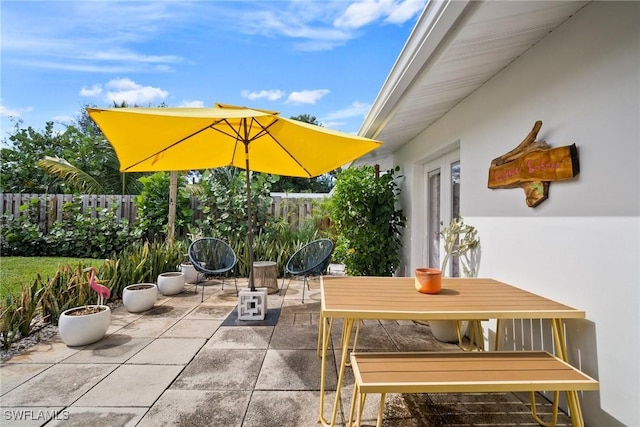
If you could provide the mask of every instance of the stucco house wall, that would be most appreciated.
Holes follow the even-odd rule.
[[[572,363],[600,381],[601,391],[584,393],[581,397],[586,426],[640,426],[640,350],[640,292],[640,34],[638,22],[640,8],[638,2],[593,2],[585,7],[384,162],[382,166],[400,165],[406,177],[402,186],[402,204],[408,216],[401,275],[411,276],[413,269],[424,264],[424,164],[444,152],[459,147],[461,166],[461,213],[466,222],[477,227],[481,241],[481,261],[479,275],[504,281],[585,310],[587,320],[567,322],[567,333]],[[537,138],[555,147],[576,143],[578,149],[581,173],[574,181],[551,183],[549,199],[536,208],[526,207],[524,193],[521,189],[487,189],[488,170],[491,160],[513,149],[524,139],[536,120],[543,120],[543,126]],[[525,348],[536,337],[523,339]],[[488,322],[489,337],[496,324]]]

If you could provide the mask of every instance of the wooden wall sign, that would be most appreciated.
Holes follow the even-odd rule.
[[[545,141],[535,141],[537,135],[542,125],[542,121],[536,121],[534,127],[525,139],[513,150],[493,160],[489,169],[488,188],[492,189],[521,187],[525,192],[526,202],[529,207],[535,207],[548,198],[549,182],[572,179],[579,173],[579,163],[575,144],[555,148],[551,148]]]

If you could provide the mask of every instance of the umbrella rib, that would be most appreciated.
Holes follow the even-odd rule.
[[[313,176],[308,169],[297,160],[288,149],[281,144],[269,131],[269,127],[276,123],[278,119],[273,121],[266,127],[256,120],[256,123],[261,127],[262,131],[270,137],[289,157],[292,160],[303,170],[307,173],[308,177],[312,177]]]
[[[269,136],[283,151],[292,160],[306,173],[308,177],[313,177],[312,173],[292,155],[292,153],[275,138],[268,129],[277,122],[279,118],[272,120],[268,125],[264,125],[254,118],[251,119],[251,125],[247,127],[245,118],[243,128],[245,132],[244,136],[241,134],[240,129],[237,129],[226,119],[217,120],[210,124],[188,135],[152,154],[126,167],[123,171],[127,171],[166,151],[190,138],[203,132],[208,129],[211,129],[231,137],[235,137],[236,141],[240,141],[244,144],[249,144],[253,141],[265,135]],[[255,136],[249,139],[249,130],[253,125],[254,122],[261,129]],[[225,131],[214,126],[222,122],[226,123],[232,131],[230,132]],[[237,149],[237,143],[233,150],[232,159],[235,157],[235,153]]]
[[[216,121],[212,124],[208,125],[205,127],[196,131],[191,134],[186,136],[175,142],[152,154],[125,168],[124,171],[127,171],[132,168],[152,158],[157,155],[166,151],[173,147],[194,136],[203,132],[209,128],[216,125]]]

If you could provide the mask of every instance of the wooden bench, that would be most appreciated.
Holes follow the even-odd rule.
[[[552,391],[556,393],[551,423],[546,423],[539,419],[535,411],[535,401],[532,402],[532,415],[539,424],[554,425],[557,419],[559,391],[566,391],[568,400],[573,398],[579,413],[579,405],[576,390],[598,390],[598,382],[565,362],[546,352],[536,351],[501,352],[426,352],[404,353],[351,353],[351,364],[355,378],[355,383],[348,426],[352,425],[355,408],[358,406],[357,426],[361,421],[365,400],[368,393],[381,393],[381,398],[378,413],[377,426],[381,426],[386,393],[441,393],[472,392],[531,392],[533,400],[535,391]],[[582,425],[583,421],[580,414],[571,414],[574,426]]]

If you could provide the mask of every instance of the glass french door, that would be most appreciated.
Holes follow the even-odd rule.
[[[452,218],[457,218],[460,214],[460,170],[459,151],[453,151],[425,165],[426,209],[425,207],[426,241],[424,246],[426,250],[425,259],[431,268],[441,268],[444,252],[444,245],[439,234],[441,228],[447,226]],[[459,259],[452,257],[444,275],[451,277],[458,277],[460,273]]]

